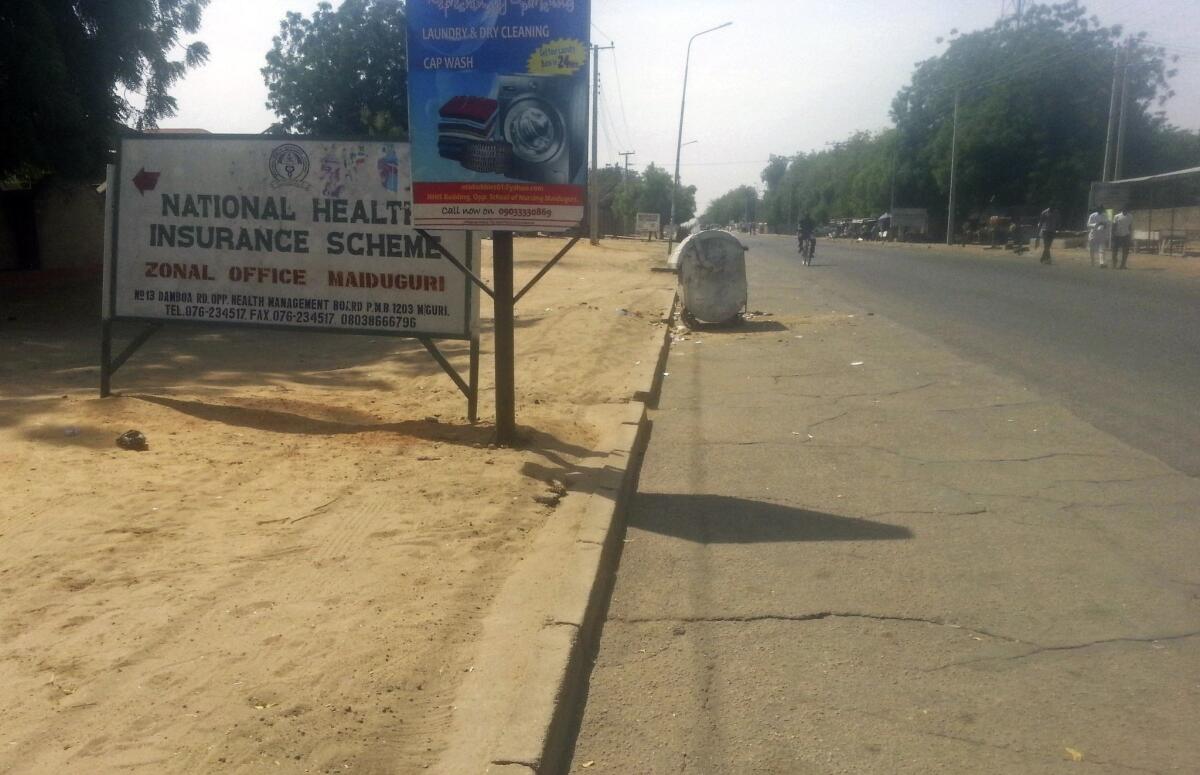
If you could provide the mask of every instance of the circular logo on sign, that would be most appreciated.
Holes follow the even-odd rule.
[[[308,187],[304,182],[310,170],[310,160],[304,149],[295,144],[288,143],[278,146],[272,151],[269,161],[269,170],[275,182],[273,186],[294,186],[304,188]]]

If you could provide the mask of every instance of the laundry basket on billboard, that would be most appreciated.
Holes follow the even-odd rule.
[[[690,235],[681,243],[673,261],[677,261],[682,302],[682,312],[685,322],[732,324],[739,322],[747,303],[747,284],[744,253],[748,249],[732,234],[719,230],[706,230]]]

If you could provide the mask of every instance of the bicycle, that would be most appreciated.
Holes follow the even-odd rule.
[[[815,254],[815,237],[799,237],[799,250],[803,265],[808,266],[812,266],[812,260]]]

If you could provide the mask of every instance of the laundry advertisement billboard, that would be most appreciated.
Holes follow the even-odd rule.
[[[478,296],[461,271],[445,258],[444,251],[477,268],[478,241],[463,231],[418,233],[412,225],[408,145],[381,141],[321,141],[281,137],[204,135],[128,137],[120,142],[116,181],[113,246],[107,307],[116,319],[183,321],[441,338],[471,338],[477,318]]]
[[[407,3],[410,134],[412,144],[413,222],[420,227],[458,229],[482,227],[495,229],[560,231],[578,225],[583,218],[587,187],[588,87],[587,72],[590,19],[590,0],[411,0]]]

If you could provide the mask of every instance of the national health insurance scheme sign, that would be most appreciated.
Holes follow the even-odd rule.
[[[581,223],[586,203],[588,95],[587,72],[590,19],[590,0],[411,0],[407,3],[410,118],[414,225],[426,228],[458,229],[484,227],[492,229],[561,231]]]
[[[478,243],[463,231],[419,234],[411,224],[408,145],[383,141],[320,141],[287,137],[205,135],[184,137],[166,135],[122,138],[117,173],[111,308],[116,319],[150,319],[464,339],[473,335],[479,299],[465,276],[444,257],[443,249],[477,267]]]

